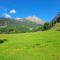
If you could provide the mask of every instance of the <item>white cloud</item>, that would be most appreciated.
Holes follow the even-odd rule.
[[[10,18],[12,17],[8,14],[6,13],[2,15],[4,16],[2,17],[6,18]]]
[[[15,8],[14,10],[13,8],[11,11],[10,9],[10,14],[15,14],[16,12]]]

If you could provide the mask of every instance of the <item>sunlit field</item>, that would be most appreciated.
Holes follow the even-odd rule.
[[[60,60],[60,0],[0,0],[0,60]]]
[[[0,44],[0,60],[60,60],[60,32],[58,31],[43,31],[45,32],[40,32],[26,33],[12,34],[0,34],[0,39],[5,39],[8,41],[4,41],[6,42]]]

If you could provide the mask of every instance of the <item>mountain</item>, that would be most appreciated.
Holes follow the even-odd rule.
[[[33,22],[37,24],[39,24],[43,25],[44,23],[45,22],[41,19],[35,16],[28,16],[26,19]]]
[[[21,18],[16,18],[16,21],[23,21],[23,19]]]
[[[19,18],[15,20],[14,19],[4,18],[0,18],[0,32],[11,32],[9,31],[18,32],[24,32],[37,31],[40,26],[43,26],[40,24],[38,24],[32,21],[25,19],[19,19]]]

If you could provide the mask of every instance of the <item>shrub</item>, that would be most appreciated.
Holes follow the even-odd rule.
[[[5,42],[6,41],[8,40],[4,39],[0,39],[0,44]]]

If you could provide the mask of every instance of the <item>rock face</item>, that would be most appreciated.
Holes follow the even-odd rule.
[[[43,25],[45,22],[41,19],[35,16],[29,16],[23,19],[24,18],[16,18],[16,21],[22,21],[26,20],[37,24]]]
[[[38,18],[39,17],[33,16],[28,16],[26,19],[30,21],[35,22],[35,23],[43,25],[44,23],[44,21],[43,20]]]

